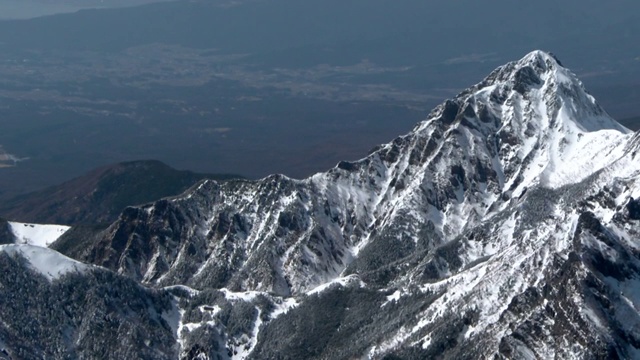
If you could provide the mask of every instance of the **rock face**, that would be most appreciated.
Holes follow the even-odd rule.
[[[363,160],[339,163],[335,168],[300,181],[276,175],[257,181],[203,182],[181,196],[138,207],[128,207],[108,229],[66,233],[53,247],[82,262],[99,265],[148,286],[171,293],[176,299],[175,351],[180,358],[323,358],[441,358],[464,359],[491,358],[635,358],[640,356],[639,272],[640,166],[636,158],[640,139],[610,118],[585,91],[580,81],[551,55],[537,50],[492,72],[486,79],[438,107],[408,134],[376,148]]]

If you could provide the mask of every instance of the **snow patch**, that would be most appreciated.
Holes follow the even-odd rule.
[[[8,254],[12,256],[20,256],[26,259],[33,269],[40,273],[50,281],[56,280],[67,273],[74,272],[84,272],[89,270],[91,266],[77,261],[67,257],[53,250],[37,246],[27,245],[0,245],[0,251]]]
[[[255,299],[258,295],[263,294],[263,292],[256,291],[238,292],[233,292],[225,288],[221,288],[220,291],[224,294],[226,299],[231,301],[235,301],[240,300],[247,302],[250,302]]]
[[[350,275],[348,276],[335,279],[327,283],[321,285],[307,292],[307,296],[308,295],[318,294],[334,286],[338,286],[345,287],[356,285],[360,287],[366,287],[365,283],[361,280],[359,276],[355,275]]]
[[[287,298],[285,299],[281,299],[281,302],[275,304],[275,310],[273,310],[269,316],[271,320],[273,320],[282,315],[285,314],[292,309],[298,306],[299,304],[295,298]]]
[[[16,238],[16,244],[25,244],[43,247],[47,247],[57,240],[61,236],[71,228],[69,226],[57,225],[48,225],[13,222],[9,222],[10,229]]]
[[[261,314],[261,310],[257,308],[257,314],[253,329],[250,338],[245,338],[246,341],[239,346],[233,347],[234,351],[231,360],[239,360],[248,358],[257,344],[258,335],[262,324]],[[243,337],[247,337],[244,334]]]
[[[174,298],[172,301],[172,307],[170,311],[162,313],[162,317],[171,329],[177,342],[180,347],[180,352],[184,347],[184,339],[181,337],[182,319],[185,311],[179,308],[177,299]]]

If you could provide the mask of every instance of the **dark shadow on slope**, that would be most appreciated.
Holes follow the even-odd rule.
[[[159,161],[132,161],[106,166],[57,186],[50,187],[39,191],[19,196],[0,205],[0,214],[8,219],[23,222],[74,225],[90,225],[110,223],[115,221],[125,207],[149,202],[170,196],[178,195],[202,179],[226,180],[240,177],[236,175],[218,174],[205,174],[176,170]]]

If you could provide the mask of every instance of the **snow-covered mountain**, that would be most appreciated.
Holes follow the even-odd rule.
[[[71,228],[52,248],[83,262],[95,264],[173,296],[171,310],[164,309],[161,324],[172,332],[176,343],[165,356],[188,359],[269,358],[453,358],[457,359],[498,358],[636,358],[640,356],[640,315],[638,222],[640,218],[640,165],[636,159],[640,138],[612,120],[584,89],[580,81],[551,54],[537,51],[495,70],[485,80],[439,106],[411,132],[373,150],[364,160],[339,163],[335,168],[300,181],[277,175],[257,181],[202,182],[182,195],[139,207],[128,207],[108,229],[94,232]]]
[[[154,359],[176,359],[175,342],[167,314],[174,314],[173,298],[169,293],[142,287],[132,280],[114,274],[110,271],[76,261],[44,247],[12,244],[0,246],[0,289],[0,359],[69,359],[88,358],[131,359],[135,358]]]
[[[506,209],[528,189],[537,187],[554,188],[580,181],[620,157],[628,132],[609,117],[583,89],[581,83],[551,56],[542,52],[533,52],[521,60],[498,69],[482,82],[437,108],[410,133],[382,146],[360,161],[339,163],[336,168],[304,180],[293,180],[277,174],[257,182],[205,182],[182,197],[158,202],[142,208],[129,208],[85,258],[152,285],[186,284],[198,288],[227,286],[235,290],[252,290],[274,292],[280,295],[300,294],[337,277],[353,264],[362,250],[386,237],[407,245],[428,241],[427,247],[434,247],[447,242]],[[420,234],[425,231],[432,233],[427,238]]]

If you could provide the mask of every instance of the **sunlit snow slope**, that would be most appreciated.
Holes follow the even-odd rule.
[[[16,239],[16,243],[21,244],[26,244],[44,247],[47,247],[65,233],[69,228],[68,226],[58,225],[51,225],[33,224],[13,222],[9,222],[10,228]]]
[[[93,236],[91,246],[68,255],[105,267],[152,287],[164,288],[178,299],[169,315],[181,358],[382,358],[392,356],[411,359],[438,358],[464,359],[631,358],[640,357],[640,291],[640,244],[637,239],[640,219],[640,165],[636,158],[640,139],[610,118],[583,87],[581,82],[551,54],[536,50],[520,60],[498,68],[484,80],[438,107],[409,133],[378,147],[360,161],[339,163],[335,168],[300,181],[275,174],[259,181],[205,181],[179,197],[125,210],[115,224]]]
[[[21,257],[27,261],[32,268],[50,280],[54,280],[67,273],[74,271],[86,271],[90,266],[71,259],[57,252],[40,246],[26,245],[0,245],[0,251],[9,255]]]

